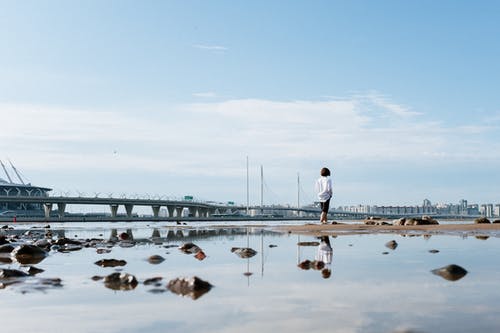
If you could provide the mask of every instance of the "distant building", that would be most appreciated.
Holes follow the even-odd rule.
[[[14,182],[5,165],[0,160],[0,164],[4,171],[8,179],[8,181],[4,179],[0,178],[0,216],[10,216],[33,215],[44,215],[43,205],[39,204],[29,203],[25,202],[13,203],[2,200],[2,197],[47,197],[52,189],[44,187],[34,186],[29,183],[25,184],[16,168],[11,164],[13,170],[19,180],[19,183]]]

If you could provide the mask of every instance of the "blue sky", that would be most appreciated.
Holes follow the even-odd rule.
[[[60,192],[155,194],[171,196],[193,195],[201,199],[246,202],[246,155],[250,159],[251,203],[259,202],[259,165],[264,165],[267,203],[296,203],[296,176],[300,172],[303,202],[314,200],[313,183],[322,165],[332,167],[335,186],[335,204],[419,204],[425,197],[434,202],[455,202],[464,197],[473,202],[500,202],[497,189],[499,181],[500,78],[499,3],[495,1],[83,1],[0,1],[0,159],[10,158],[32,183],[51,187]]]

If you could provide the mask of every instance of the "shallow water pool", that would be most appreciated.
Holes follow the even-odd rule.
[[[325,277],[320,269],[301,269],[297,265],[306,260],[316,260],[319,246],[297,246],[299,242],[320,242],[316,237],[277,233],[259,226],[227,228],[204,226],[194,228],[166,226],[104,225],[52,227],[52,233],[64,232],[67,238],[101,238],[106,240],[124,232],[131,234],[135,245],[131,247],[112,246],[110,253],[98,254],[94,247],[67,253],[51,251],[48,257],[34,266],[46,270],[37,277],[62,278],[62,287],[39,290],[27,288],[24,284],[8,286],[0,292],[2,330],[20,330],[25,332],[290,332],[498,332],[500,328],[500,265],[500,237],[467,237],[444,235],[406,237],[392,234],[348,235],[328,238],[333,249],[330,277]],[[171,293],[165,286],[172,278],[197,276],[215,286],[210,291],[196,299]],[[117,271],[133,274],[141,282],[132,290],[113,290],[105,287],[103,281],[93,281],[90,277],[108,275]],[[434,269],[456,263],[469,272],[458,281],[450,281],[430,272]],[[191,241],[202,248],[207,257],[201,261],[172,247]],[[127,260],[124,267],[99,267],[93,263],[106,258]],[[258,254],[245,260],[230,251],[234,247],[251,247]],[[160,288],[142,284],[146,278],[163,277]],[[152,255],[161,255],[166,259],[159,264],[151,264],[146,260]],[[0,268],[24,269],[17,262],[0,264]],[[394,239],[398,245],[393,251],[384,245]],[[153,288],[164,292],[152,293]]]

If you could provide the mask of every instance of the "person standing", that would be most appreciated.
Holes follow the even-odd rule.
[[[320,174],[321,175],[316,182],[316,189],[318,193],[318,198],[320,202],[321,207],[321,211],[320,222],[326,224],[327,222],[327,217],[329,209],[330,200],[333,194],[332,182],[330,178],[331,173],[328,168],[325,167],[321,169]]]

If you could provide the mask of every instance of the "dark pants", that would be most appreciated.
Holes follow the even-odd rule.
[[[329,209],[330,199],[328,199],[328,200],[324,202],[320,202],[321,207],[321,211],[325,213],[328,213]]]

